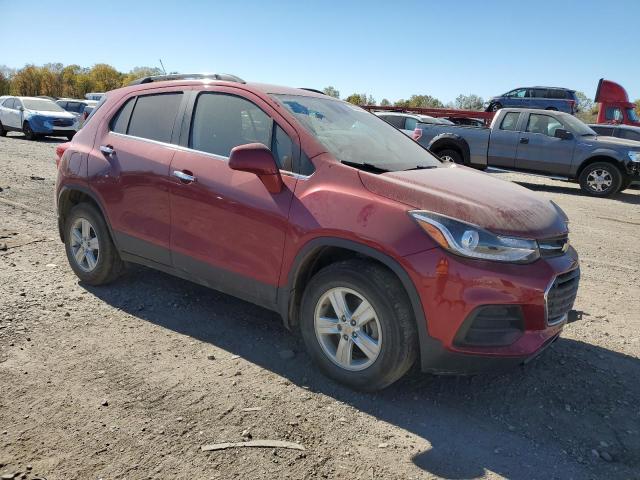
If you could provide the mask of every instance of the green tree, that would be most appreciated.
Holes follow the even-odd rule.
[[[635,109],[639,116],[640,114],[640,99],[636,99],[634,103],[635,103],[636,106]]]
[[[89,76],[93,83],[94,88],[100,92],[104,92],[121,87],[123,74],[119,72],[111,66],[106,64],[97,64],[93,66],[89,72]]]
[[[41,85],[41,72],[40,68],[34,65],[27,65],[16,72],[12,79],[10,91],[12,95],[35,96],[40,95]]]
[[[0,95],[5,95],[9,94],[10,90],[10,79],[7,77],[5,75],[1,70],[0,73]]]
[[[140,67],[134,67],[128,74],[123,77],[122,82],[122,86],[125,86],[137,79],[150,76],[154,76],[163,75],[164,73],[160,68],[156,67],[150,67],[142,66]]]
[[[595,104],[593,100],[589,98],[586,94],[580,91],[576,91],[575,94],[578,101],[577,107],[580,111],[589,112],[593,110]]]
[[[323,89],[323,92],[327,95],[336,98],[340,98],[340,93],[337,89],[332,86],[328,86]]]
[[[383,98],[380,103],[380,106],[390,106],[391,104],[391,103],[388,99],[384,98]]]
[[[436,98],[429,95],[413,95],[407,100],[402,99],[395,102],[395,106],[398,106],[406,108],[443,108],[443,103]]]
[[[480,96],[473,94],[468,95],[460,94],[455,100],[455,108],[465,110],[482,110],[484,101]]]
[[[354,93],[344,99],[348,102],[353,104],[362,106],[363,105],[375,105],[376,103],[374,97],[365,93],[360,94]]]

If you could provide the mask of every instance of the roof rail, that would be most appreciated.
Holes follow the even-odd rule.
[[[246,83],[244,80],[236,76],[229,74],[205,73],[195,73],[193,74],[173,74],[153,76],[143,77],[135,80],[129,83],[129,86],[161,81],[182,80],[191,80],[208,79],[242,83]]]

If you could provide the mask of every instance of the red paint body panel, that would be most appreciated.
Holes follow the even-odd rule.
[[[566,233],[566,226],[551,203],[539,195],[525,188],[511,182],[507,182],[476,170],[454,164],[450,167],[437,169],[387,173],[379,175],[359,172],[364,184],[368,190],[418,209],[427,210],[465,221],[486,228],[494,233],[518,237],[539,239],[557,236]]]
[[[640,122],[634,122],[629,117],[626,109],[635,109],[637,106],[629,101],[629,97],[624,87],[615,82],[608,80],[600,79],[597,89],[595,98],[595,102],[600,104],[598,113],[597,122],[600,124],[613,123],[607,119],[605,115],[607,108],[616,107],[621,110],[623,117],[622,121],[617,123],[635,126],[640,126]]]
[[[454,217],[500,234],[539,239],[566,233],[566,225],[550,202],[523,188],[463,167],[398,172],[374,175],[338,162],[314,136],[301,126],[292,114],[269,96],[270,92],[321,97],[312,92],[267,85],[198,80],[149,83],[108,92],[108,100],[76,135],[60,162],[57,195],[65,188],[85,188],[100,206],[115,237],[123,236],[118,249],[147,245],[134,253],[143,256],[157,248],[155,261],[169,265],[176,273],[194,276],[194,268],[219,277],[209,285],[222,286],[227,278],[244,279],[249,297],[273,309],[282,292],[288,299],[290,282],[302,253],[309,244],[324,238],[339,239],[372,249],[401,267],[417,292],[417,304],[426,317],[425,331],[447,351],[489,357],[529,357],[559,333],[563,326],[546,327],[544,292],[556,275],[577,267],[577,256],[571,248],[564,256],[518,265],[465,259],[445,252],[407,215],[408,210],[423,209]],[[251,172],[231,169],[228,158],[188,149],[180,131],[180,147],[109,132],[108,123],[114,113],[132,95],[178,90],[189,92],[217,91],[241,96],[256,104],[288,134],[299,153],[304,152],[316,168],[310,177],[280,171],[282,190],[270,193],[258,176]],[[453,345],[454,337],[469,314],[480,305],[522,305],[526,331],[514,344],[504,347],[459,349]],[[181,181],[172,174],[176,171],[188,172],[195,181]],[[100,145],[111,145],[116,153],[108,156],[100,151]]]
[[[492,355],[523,356],[532,355],[561,330],[563,325],[547,328],[545,318],[544,293],[554,276],[578,267],[577,253],[572,249],[564,256],[522,265],[475,261],[454,256],[440,249],[434,249],[429,251],[407,256],[404,265],[418,287],[425,312],[429,334],[442,342],[446,349],[463,353],[488,353]],[[513,344],[506,347],[492,347],[489,352],[485,349],[461,348],[453,346],[453,340],[463,322],[476,307],[484,305],[513,305],[522,305],[525,317],[525,334]]]

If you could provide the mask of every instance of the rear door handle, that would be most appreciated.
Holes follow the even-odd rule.
[[[191,183],[196,181],[196,177],[191,174],[191,172],[174,170],[173,175],[178,178],[181,182],[186,183]]]
[[[110,145],[102,145],[99,147],[101,152],[107,156],[110,156],[114,154],[115,152],[112,146]]]
[[[528,144],[529,142],[529,138],[523,137],[520,138],[520,143],[523,144]]]

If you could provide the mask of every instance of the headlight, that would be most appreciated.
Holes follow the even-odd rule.
[[[409,213],[426,233],[443,248],[457,255],[477,259],[517,263],[529,263],[539,258],[539,252],[537,242],[533,240],[502,236],[496,235],[477,226],[441,215],[426,211],[410,211]]]
[[[629,151],[628,154],[629,159],[633,162],[639,162],[640,164],[640,151]]]

